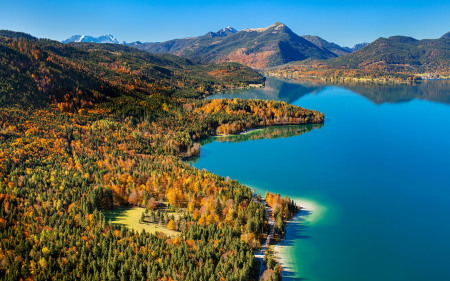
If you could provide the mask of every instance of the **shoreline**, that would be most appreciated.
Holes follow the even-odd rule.
[[[257,194],[262,191],[257,192],[253,192],[253,200],[264,206],[266,210],[266,214],[270,227],[270,231],[264,242],[261,246],[261,250],[254,252],[254,257],[257,262],[260,262],[259,274],[259,278],[261,278],[266,268],[265,264],[263,262],[266,250],[271,250],[276,261],[281,268],[281,278],[287,280],[297,280],[302,278],[299,265],[298,267],[298,260],[295,256],[294,250],[296,247],[296,242],[299,238],[296,236],[300,233],[295,228],[296,224],[300,224],[311,223],[318,218],[313,217],[305,218],[314,213],[316,216],[321,214],[322,207],[315,202],[305,198],[291,198],[300,209],[291,219],[285,222],[285,235],[279,242],[272,244],[271,243],[273,236],[273,227],[275,222],[271,216],[272,208],[268,205],[263,196],[261,201],[256,200]],[[255,187],[247,186],[253,190],[255,190]],[[287,246],[286,243],[292,243]]]
[[[288,272],[294,275],[298,274],[298,268],[296,268],[296,260],[290,252],[293,250],[294,245],[286,245],[286,242],[292,240],[290,239],[293,235],[293,229],[289,229],[292,225],[294,223],[299,221],[302,215],[301,212],[303,211],[299,211],[292,219],[286,222],[286,233],[282,240],[274,245],[273,246],[273,250],[274,256],[282,268],[282,276],[283,278],[283,273]]]
[[[296,202],[301,208],[299,212],[293,216],[290,220],[286,221],[285,230],[286,232],[283,238],[277,243],[273,246],[273,250],[274,256],[282,268],[282,277],[284,272],[289,272],[295,275],[299,269],[296,266],[296,261],[293,256],[293,255],[288,252],[293,250],[294,245],[286,245],[286,242],[293,240],[292,237],[296,234],[293,233],[292,224],[296,222],[299,222],[302,215],[303,207]]]
[[[396,73],[401,76],[393,77],[377,77],[365,76],[361,77],[353,76],[341,76],[319,75],[304,74],[290,73],[286,74],[274,72],[267,71],[262,73],[266,77],[272,77],[283,80],[300,81],[310,81],[326,83],[337,84],[359,83],[364,84],[384,84],[388,85],[409,84],[415,84],[429,81],[444,80],[450,80],[450,76],[433,77],[429,77],[426,73],[410,74],[404,74],[408,77],[402,77],[403,73]]]
[[[262,130],[268,128],[272,127],[291,126],[312,125],[324,124],[325,122],[325,118],[323,118],[323,120],[319,122],[298,123],[294,122],[283,122],[266,125],[261,126],[257,126],[253,128],[247,129],[247,130],[234,133],[226,134],[221,134],[208,136],[208,138],[211,137],[218,138],[223,137],[234,136],[245,135]]]
[[[296,247],[295,241],[299,239],[295,237],[300,233],[295,232],[295,225],[299,224],[301,225],[305,225],[305,223],[311,223],[311,220],[314,220],[314,216],[307,218],[313,214],[319,215],[320,211],[320,207],[314,202],[304,199],[292,199],[301,209],[293,218],[286,222],[286,231],[285,235],[281,241],[273,245],[273,253],[275,258],[282,268],[282,278],[292,279],[295,280],[302,277],[298,264],[298,257],[296,258],[294,251]],[[285,245],[290,242],[292,244]],[[285,276],[287,272],[289,276]]]
[[[285,245],[286,241],[290,241],[295,234],[292,229],[288,229],[296,222],[299,222],[303,212],[306,210],[302,206],[298,200],[293,201],[301,208],[291,219],[285,222],[285,234],[283,238],[278,242],[274,244],[269,243],[273,237],[273,226],[275,222],[270,215],[273,211],[271,207],[267,205],[265,199],[258,203],[265,205],[266,210],[266,214],[270,227],[270,232],[268,236],[262,246],[261,250],[254,253],[255,259],[261,263],[259,277],[260,279],[266,267],[263,263],[263,259],[265,251],[271,249],[273,253],[273,256],[281,268],[281,275],[283,278],[283,272],[290,272],[295,276],[298,270],[295,266],[296,259],[295,261],[292,256],[286,252],[288,246]]]
[[[258,127],[252,128],[244,131],[235,133],[236,134],[223,134],[212,136],[210,137],[214,137],[218,138],[222,137],[235,136],[244,135],[261,130],[267,127],[271,127],[271,125],[267,126],[261,127]],[[274,125],[272,126],[276,126],[278,125]],[[301,125],[303,124],[298,124]]]

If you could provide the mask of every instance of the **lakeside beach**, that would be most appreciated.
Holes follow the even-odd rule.
[[[314,201],[304,198],[293,199],[296,204],[301,207],[301,210],[290,220],[286,223],[286,233],[282,240],[273,247],[274,251],[274,255],[282,267],[283,269],[282,274],[283,280],[296,280],[301,277],[301,266],[302,262],[299,261],[295,249],[299,246],[296,241],[300,239],[305,239],[309,238],[306,232],[307,228],[314,224],[319,223],[324,218],[327,208]]]

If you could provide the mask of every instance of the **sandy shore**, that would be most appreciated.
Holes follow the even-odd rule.
[[[286,229],[286,233],[284,238],[278,243],[274,247],[274,255],[277,260],[282,267],[283,268],[283,272],[287,272],[291,274],[298,273],[294,251],[295,247],[292,245],[287,245],[294,241],[296,235],[294,229],[293,224],[297,224],[301,223],[300,220],[302,215],[300,211],[299,213],[294,216],[294,218],[287,222]]]
[[[299,278],[298,258],[295,254],[296,242],[299,238],[299,225],[311,225],[317,223],[324,216],[325,208],[316,202],[306,199],[294,199],[297,205],[303,209],[293,217],[286,225],[286,233],[284,238],[279,243],[274,246],[274,254],[283,269],[282,276],[285,280],[294,280]]]

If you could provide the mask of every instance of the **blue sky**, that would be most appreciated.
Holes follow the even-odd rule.
[[[167,0],[153,1],[133,0],[125,1],[121,0],[95,1],[82,0],[76,1],[2,0],[0,12],[0,28],[26,32],[35,36],[61,40],[65,39],[75,34],[83,34],[96,36],[112,33],[118,40],[152,42],[202,35],[209,31],[215,31],[229,25],[239,30],[245,28],[264,27],[279,21],[284,23],[299,35],[318,35],[329,41],[346,46],[351,46],[357,43],[395,35],[408,35],[418,39],[439,37],[450,30],[450,1],[399,1],[395,0],[363,1],[344,0],[340,1],[319,0],[239,1],[207,1],[197,0],[185,1]]]

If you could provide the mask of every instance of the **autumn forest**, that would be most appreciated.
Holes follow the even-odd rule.
[[[217,91],[264,83],[263,77],[250,68],[236,63],[202,64],[171,55],[154,55],[121,45],[82,43],[64,45],[55,41],[35,38],[27,34],[1,31],[0,36],[0,223],[0,280],[257,280],[259,265],[254,256],[270,230],[268,217],[275,221],[275,237],[282,237],[285,223],[300,209],[291,199],[270,193],[256,196],[251,189],[233,180],[191,167],[182,160],[200,154],[200,142],[209,136],[235,134],[252,129],[275,125],[322,124],[325,116],[319,112],[305,109],[282,102],[254,100],[211,100],[203,98]],[[167,235],[162,232],[139,232],[107,221],[104,212],[115,208],[142,206],[142,223],[157,221],[178,235]],[[273,258],[267,257],[266,280],[279,280],[281,268]],[[268,215],[263,204],[264,199],[273,211]]]

